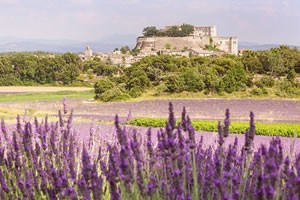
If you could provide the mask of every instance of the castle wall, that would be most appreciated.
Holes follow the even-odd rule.
[[[213,45],[217,47],[219,49],[227,53],[235,55],[238,55],[238,41],[237,37],[212,37],[213,41]]]
[[[190,36],[186,37],[140,37],[137,39],[137,43],[136,47],[137,49],[141,49],[144,51],[150,51],[167,50],[167,47],[170,46],[170,50],[175,50],[179,51],[184,50],[195,48],[197,49],[200,48],[204,48],[206,47],[204,46],[209,44],[209,37],[199,37]]]

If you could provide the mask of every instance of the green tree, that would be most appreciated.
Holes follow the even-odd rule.
[[[183,34],[183,36],[188,36],[194,32],[194,26],[189,24],[182,24],[180,27]]]
[[[99,95],[97,95],[96,94],[95,99],[98,99],[105,102],[118,101],[120,101],[130,99],[130,97],[127,93],[123,92],[120,88],[116,87],[112,87],[114,88],[111,88],[103,93]]]
[[[269,51],[265,51],[261,52],[260,57],[260,61],[261,61],[264,72],[269,74],[272,76],[281,76],[285,74],[286,74],[287,70],[284,66],[283,58],[282,57],[279,53],[278,51],[273,49],[274,50]]]
[[[100,79],[102,80],[98,80],[95,84],[94,86],[95,90],[95,94],[97,95],[100,95],[105,92],[113,88],[114,86],[115,88],[115,83],[108,79]]]
[[[232,91],[237,91],[241,89],[246,87],[247,81],[248,80],[246,71],[242,68],[244,67],[237,65],[239,66],[234,67],[228,71],[227,72],[223,79],[224,90],[229,93],[234,92]]]
[[[183,78],[178,76],[179,75],[171,75],[166,78],[166,92],[173,93],[180,92],[184,91],[184,80]]]
[[[126,54],[126,53],[130,52],[130,48],[128,46],[124,46],[120,48],[120,50],[122,54]]]
[[[159,30],[154,26],[150,26],[143,29],[143,35],[147,37],[152,36],[156,36],[159,32]]]
[[[181,31],[180,31],[178,26],[172,26],[165,31],[167,36],[170,37],[179,37],[183,36]]]
[[[184,70],[180,76],[182,77],[184,84],[184,89],[185,91],[194,92],[198,92],[203,90],[204,88],[204,83],[201,76],[200,75],[197,71],[197,70],[190,68],[188,68]]]
[[[242,62],[247,72],[254,73],[262,73],[264,72],[262,64],[259,58],[259,52],[255,51],[254,51],[248,50],[250,51],[244,51],[242,56],[241,59]]]

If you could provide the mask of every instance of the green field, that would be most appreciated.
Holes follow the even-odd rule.
[[[300,137],[300,124],[274,123],[270,124],[264,123],[257,122],[259,123],[256,123],[256,134],[259,135],[272,136],[295,137]],[[129,122],[130,125],[133,125],[145,127],[163,127],[167,124],[165,119],[153,118],[137,118]],[[217,126],[218,122],[216,121],[208,121],[204,120],[200,121],[198,120],[194,120],[196,121],[192,121],[193,127],[198,131],[218,132],[217,131]],[[247,128],[249,128],[249,122],[231,122],[231,124],[229,128],[230,133],[243,134],[244,134]]]
[[[26,93],[12,94],[14,93],[8,94],[0,94],[0,102],[10,102],[25,101],[44,100],[59,100],[65,97],[68,98],[78,98],[93,99],[94,95],[94,90],[92,89],[89,91],[67,91],[47,92],[38,92]]]

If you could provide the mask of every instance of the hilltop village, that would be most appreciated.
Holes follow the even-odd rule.
[[[112,53],[93,52],[90,46],[86,47],[84,54],[80,54],[81,60],[89,60],[95,57],[99,58],[103,61],[110,64],[128,66],[144,57],[151,55],[160,55],[162,54],[184,56],[188,57],[193,56],[218,56],[226,54],[238,55],[238,37],[226,37],[217,35],[217,26],[195,26],[184,24],[180,26],[167,26],[163,29],[158,30],[154,27],[146,27],[143,32],[143,36],[139,36],[137,39],[135,48],[131,51],[127,46],[120,49],[115,49]]]

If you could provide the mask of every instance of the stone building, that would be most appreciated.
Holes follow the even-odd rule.
[[[165,51],[176,51],[174,52],[183,51],[193,51],[193,53],[198,52],[204,52],[206,53],[201,55],[212,55],[226,53],[236,55],[238,55],[238,37],[231,37],[217,36],[217,26],[194,26],[194,32],[190,36],[184,37],[146,37],[142,36],[137,38],[136,47],[140,52],[145,53]],[[166,26],[165,30],[171,27],[172,26]],[[214,51],[208,54],[207,51]]]
[[[91,50],[90,46],[87,46],[85,49],[85,59],[89,59],[92,58],[93,54],[92,49]]]
[[[193,36],[198,37],[196,36],[201,37],[207,36],[210,37],[216,37],[217,35],[217,31],[216,26],[194,26],[194,31]]]

